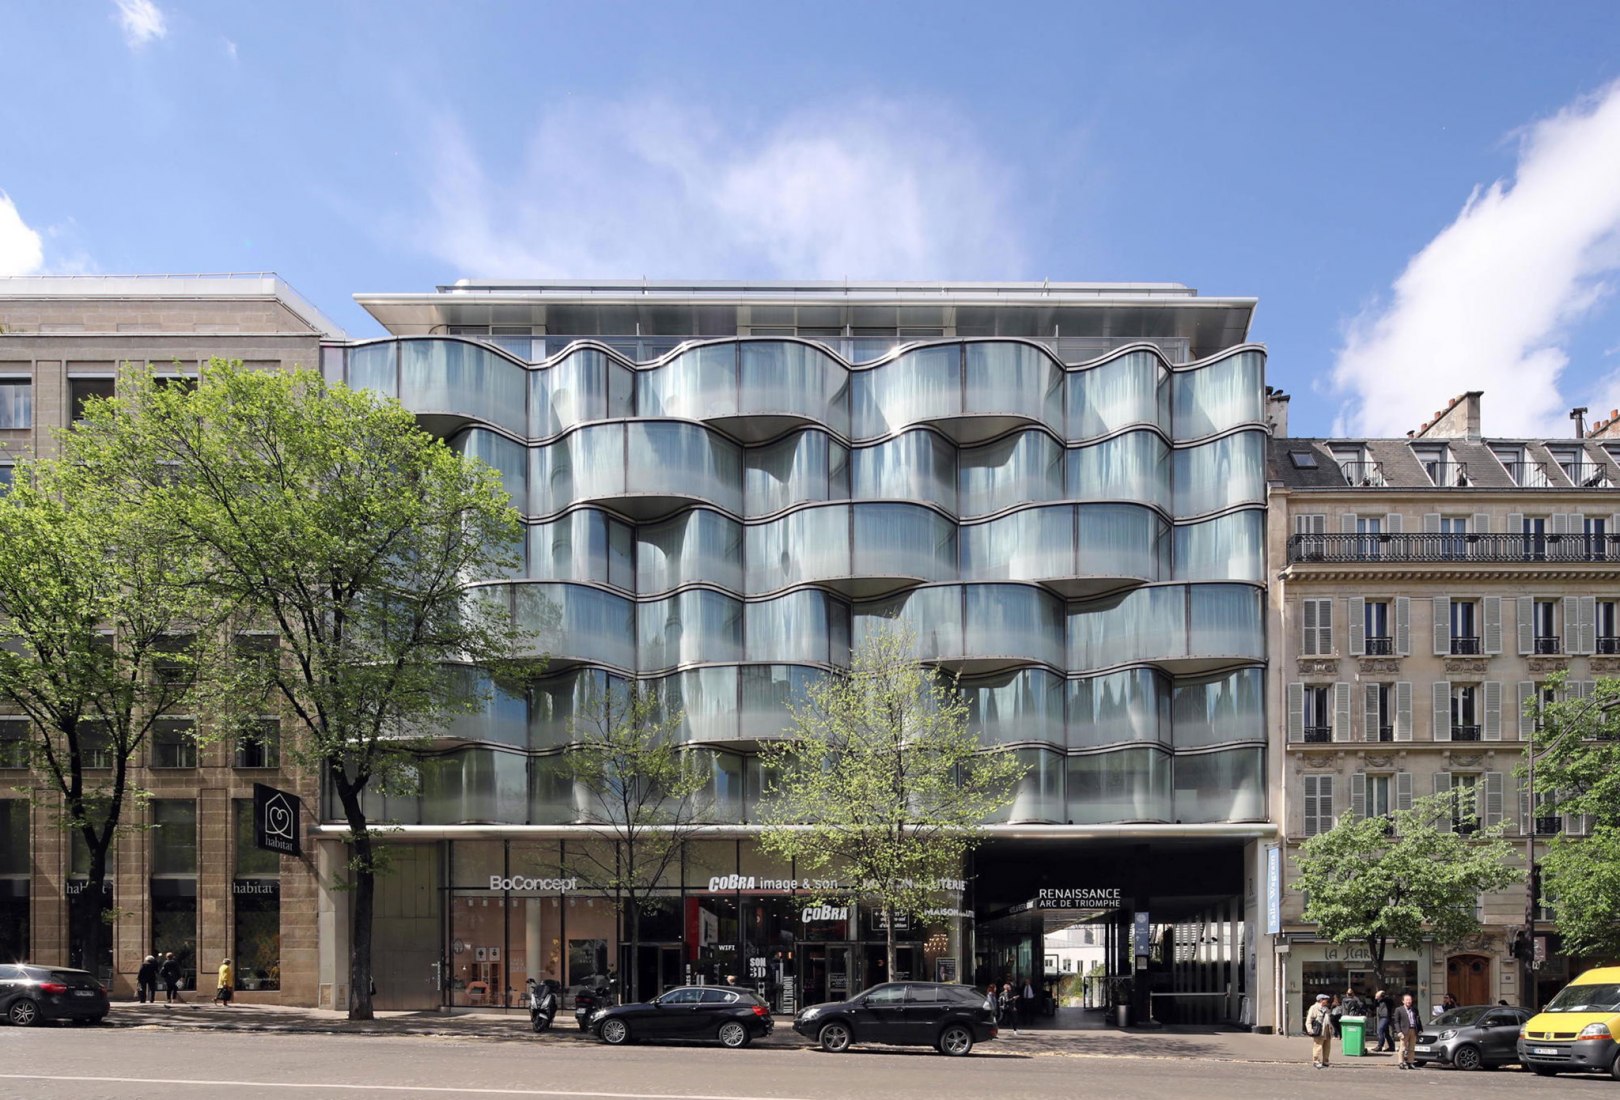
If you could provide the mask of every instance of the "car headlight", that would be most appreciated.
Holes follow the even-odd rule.
[[[804,1010],[800,1015],[800,1020],[806,1021],[814,1019],[819,1015],[821,1010],[815,1006]]]
[[[590,1018],[595,1021],[607,1015],[607,1008],[599,1008],[592,1013]]]
[[[1577,1039],[1585,1040],[1598,1039],[1611,1039],[1611,1033],[1607,1024],[1599,1022],[1586,1025],[1578,1035]]]
[[[1454,1038],[1459,1032],[1455,1029],[1448,1029],[1443,1031],[1439,1035],[1439,1039],[1443,1041]]]

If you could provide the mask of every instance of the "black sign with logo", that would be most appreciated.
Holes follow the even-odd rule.
[[[262,784],[254,784],[254,838],[256,847],[288,855],[300,856],[300,805],[296,796]]]

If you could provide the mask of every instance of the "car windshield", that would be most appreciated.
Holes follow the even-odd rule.
[[[1452,1009],[1444,1013],[1433,1021],[1433,1026],[1440,1027],[1457,1027],[1473,1025],[1487,1009],[1483,1007],[1476,1006]]]
[[[1586,985],[1572,985],[1561,991],[1542,1011],[1551,1013],[1563,1013],[1620,1011],[1620,983],[1602,983]]]

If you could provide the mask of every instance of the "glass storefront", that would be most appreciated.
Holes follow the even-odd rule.
[[[29,954],[30,898],[29,803],[21,799],[0,800],[0,962],[24,961]]]
[[[246,990],[280,990],[281,903],[280,858],[277,853],[258,848],[254,843],[253,800],[235,800],[235,870],[232,886],[233,927],[232,954],[237,989]]]

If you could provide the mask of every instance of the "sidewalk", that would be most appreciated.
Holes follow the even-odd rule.
[[[115,1002],[106,1023],[120,1028],[157,1028],[192,1031],[212,1030],[259,1033],[451,1037],[488,1042],[595,1042],[589,1035],[578,1030],[570,1013],[542,1037],[532,1034],[525,1010],[481,1011],[450,1014],[433,1011],[379,1012],[373,1021],[349,1021],[343,1013],[317,1009],[237,1004],[228,1008],[206,1002],[174,1005]],[[1091,1023],[1076,1028],[1044,1022],[1031,1029],[1003,1029],[992,1048],[999,1053],[1049,1056],[1169,1058],[1272,1063],[1309,1062],[1309,1041],[1219,1028],[1186,1026],[1123,1030]],[[806,1041],[792,1031],[790,1018],[777,1017],[775,1031],[759,1045],[774,1047],[805,1046]],[[1334,1065],[1393,1068],[1387,1055],[1371,1055],[1358,1059],[1334,1059]]]

